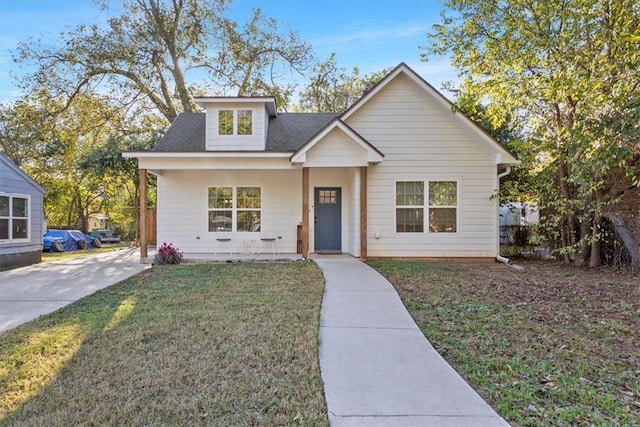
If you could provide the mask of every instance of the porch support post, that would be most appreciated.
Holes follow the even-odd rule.
[[[309,253],[309,167],[303,167],[302,172],[302,243],[302,255],[304,259],[308,259]]]
[[[139,211],[139,230],[140,256],[142,262],[147,258],[147,248],[148,244],[147,229],[147,169],[139,169],[139,204],[140,202]]]
[[[369,167],[365,166],[360,168],[360,237],[360,255],[361,259],[367,259],[367,171]]]

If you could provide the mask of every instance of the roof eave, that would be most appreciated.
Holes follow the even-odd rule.
[[[211,97],[195,97],[194,100],[199,107],[206,108],[206,104],[217,103],[221,104],[230,103],[264,103],[266,109],[269,117],[275,117],[277,114],[277,105],[275,97],[217,97],[213,96]]]
[[[292,151],[190,151],[186,152],[174,151],[123,151],[122,156],[126,158],[287,158],[291,156]]]

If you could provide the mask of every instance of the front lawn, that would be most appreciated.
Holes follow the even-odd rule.
[[[236,263],[232,264],[199,264],[155,267],[133,278],[83,299],[54,313],[0,335],[0,424],[9,426],[56,425],[328,425],[323,389],[317,356],[319,317],[323,288],[322,272],[312,263]]]
[[[443,356],[494,408],[514,426],[640,426],[640,276],[606,270],[590,271],[567,267],[551,262],[527,263],[525,272],[518,272],[496,263],[433,263],[414,261],[373,261],[369,264],[385,275],[398,291],[404,303],[425,335]]]

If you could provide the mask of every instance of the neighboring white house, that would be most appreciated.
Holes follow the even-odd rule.
[[[295,253],[299,245],[305,258],[309,253],[340,252],[360,257],[492,257],[498,256],[498,200],[494,197],[499,187],[499,174],[505,175],[517,160],[512,154],[461,113],[452,108],[451,103],[405,64],[400,64],[344,113],[278,113],[273,98],[240,98],[203,97],[195,99],[206,112],[180,114],[152,151],[123,153],[127,157],[138,158],[142,177],[148,172],[157,176],[157,242],[170,242],[187,254],[212,253],[220,248],[219,239],[227,239],[235,252],[265,238],[275,238],[276,250],[282,253]]]
[[[41,261],[43,229],[44,224],[43,207],[43,201],[44,189],[5,156],[0,153],[0,270],[33,264]]]
[[[534,204],[519,202],[507,202],[500,205],[500,209],[499,220],[500,226],[526,226],[538,224],[540,223],[540,212],[538,206]]]

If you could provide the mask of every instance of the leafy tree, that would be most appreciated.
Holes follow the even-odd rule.
[[[122,151],[144,151],[149,150],[157,143],[158,133],[143,128],[135,129],[128,129],[126,134],[111,134],[104,145],[99,146],[86,153],[79,164],[79,169],[92,171],[101,181],[104,187],[103,198],[103,211],[117,226],[119,232],[126,238],[137,240],[139,217],[139,177],[136,159],[129,159],[122,156]],[[149,189],[155,188],[155,180],[150,176]],[[154,191],[149,191],[149,202],[154,203]]]
[[[122,129],[124,123],[122,114],[113,106],[87,94],[78,95],[77,100],[62,113],[56,114],[49,113],[61,109],[63,101],[52,97],[44,90],[36,94],[32,94],[12,104],[3,106],[0,127],[0,148],[46,189],[45,198],[45,210],[49,224],[73,226],[83,230],[87,229],[88,216],[92,213],[99,212],[103,207],[105,188],[104,183],[94,170],[78,167],[81,161],[88,152],[105,143],[108,129]]]
[[[510,174],[502,179],[499,197],[500,202],[520,201],[539,204],[540,183],[537,174],[535,153],[531,144],[526,139],[517,119],[508,115],[496,120],[490,113],[491,108],[481,102],[481,100],[468,93],[464,93],[457,89],[450,88],[456,97],[455,108],[458,109],[470,118],[487,132],[498,142],[517,156],[519,163],[513,166]]]
[[[121,15],[109,19],[105,29],[96,25],[81,25],[69,32],[61,34],[60,48],[32,41],[19,44],[17,61],[36,66],[37,71],[22,79],[22,87],[27,93],[41,87],[47,87],[56,98],[65,100],[64,109],[83,92],[99,93],[112,102],[118,100],[122,105],[156,109],[170,122],[181,112],[193,112],[192,91],[216,91],[222,88],[235,87],[240,95],[275,93],[280,87],[278,70],[304,70],[310,60],[310,49],[294,32],[280,33],[281,24],[266,18],[257,9],[248,24],[242,29],[222,15],[226,7],[227,0],[120,0]],[[189,86],[186,72],[196,69],[206,70],[211,81],[204,87]],[[101,2],[105,9],[110,5],[109,0]]]
[[[361,76],[358,68],[354,67],[349,75],[345,68],[339,68],[336,63],[335,53],[332,53],[327,60],[318,64],[313,68],[310,82],[300,95],[300,99],[298,109],[302,111],[329,112],[343,112],[364,95],[364,93],[384,77],[390,70],[389,68]]]
[[[461,74],[461,90],[487,102],[487,114],[496,124],[505,117],[517,117],[539,163],[544,179],[542,201],[557,225],[562,252],[566,261],[572,260],[580,265],[587,261],[592,266],[599,265],[600,222],[603,209],[615,202],[617,195],[611,192],[610,175],[621,176],[632,185],[638,186],[637,163],[640,136],[640,8],[634,0],[593,0],[546,2],[527,2],[519,0],[448,0],[445,5],[454,13],[442,15],[442,21],[428,37],[433,43],[425,48],[424,60],[431,54],[449,55]],[[611,174],[611,170],[620,170],[622,174]]]

